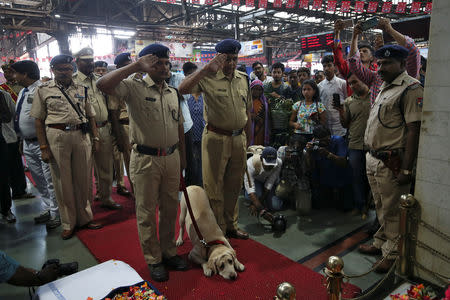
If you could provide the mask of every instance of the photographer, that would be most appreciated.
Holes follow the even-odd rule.
[[[314,208],[321,208],[325,206],[323,202],[327,199],[331,199],[335,207],[341,208],[345,211],[351,209],[352,197],[351,183],[352,179],[351,170],[347,160],[348,149],[344,137],[332,135],[326,127],[320,125],[315,127],[313,133],[314,139],[306,145],[304,152],[308,169],[312,171],[312,196]]]
[[[19,263],[2,251],[0,251],[0,283],[7,283],[18,286],[40,286],[57,279],[60,271],[57,264],[51,264],[47,265],[39,271],[21,266]]]
[[[280,175],[282,163],[281,159],[277,158],[277,150],[272,147],[265,147],[261,155],[255,154],[247,160],[247,171],[244,176],[245,195],[246,199],[251,201],[251,214],[255,215],[263,209],[266,208],[270,210],[281,210],[283,207],[283,200],[275,195],[276,184],[278,183]]]

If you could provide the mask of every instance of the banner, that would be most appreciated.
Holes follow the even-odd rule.
[[[240,0],[232,0],[232,4],[235,5],[240,6]]]
[[[297,1],[293,0],[288,0],[287,5],[286,3],[286,8],[290,8],[291,9],[295,7],[295,2]]]
[[[335,0],[329,0],[327,4],[327,8],[325,9],[328,11],[332,11],[333,13],[336,9],[337,1]]]
[[[385,2],[382,7],[382,13],[390,13],[392,8],[392,2]]]
[[[274,0],[273,7],[277,8],[281,8],[282,6],[282,0]]]
[[[341,10],[339,11],[344,12],[350,12],[350,1],[342,1],[341,6]]]
[[[322,0],[314,0],[312,9],[320,9],[322,5]]]
[[[267,8],[267,2],[269,1],[265,0],[259,0],[259,6],[257,7],[262,8]]]
[[[308,8],[308,4],[309,0],[299,0],[299,8]]]
[[[410,12],[413,13],[419,13],[421,8],[421,2],[414,2],[411,4],[411,8]]]
[[[241,49],[239,53],[239,57],[250,56],[256,55],[265,53],[264,52],[263,45],[263,40],[256,40],[252,41],[249,41],[241,42]]]
[[[205,0],[205,4],[208,5],[213,5],[214,0]]]
[[[427,2],[426,6],[425,7],[425,12],[427,13],[431,13],[432,9],[432,2]]]
[[[227,4],[228,2],[228,0],[220,0],[218,1],[222,4]]]
[[[362,13],[364,10],[364,4],[366,4],[362,1],[356,1],[355,4],[355,12]]]
[[[406,9],[406,2],[398,2],[396,9],[396,11],[394,12],[399,13],[405,13]]]
[[[254,0],[246,0],[246,6],[249,7],[255,7],[255,5]]]
[[[192,3],[195,4],[200,4],[200,0],[192,0]]]
[[[378,7],[378,2],[372,1],[368,3],[367,12],[370,13],[375,13],[377,11]]]

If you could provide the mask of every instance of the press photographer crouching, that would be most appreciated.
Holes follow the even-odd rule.
[[[78,271],[78,263],[74,262],[65,264],[60,264],[59,260],[55,259],[49,260],[45,263],[40,271],[23,267],[19,263],[2,251],[0,251],[0,283],[7,283],[12,285],[29,287],[34,286],[40,286],[53,281],[62,276],[70,275]]]
[[[314,139],[306,145],[304,152],[308,169],[311,171],[312,201],[312,207],[316,209],[328,208],[332,207],[345,211],[351,210],[353,201],[351,184],[352,182],[352,172],[347,160],[348,148],[343,137],[331,135],[330,131],[325,127],[321,125],[315,127],[313,133]]]
[[[252,215],[256,215],[264,209],[268,209],[270,211],[277,211],[283,209],[283,200],[275,195],[275,190],[279,181],[282,164],[282,160],[277,157],[277,150],[272,147],[265,147],[260,155],[256,154],[247,159],[247,170],[244,176],[245,198],[251,201],[250,209]]]

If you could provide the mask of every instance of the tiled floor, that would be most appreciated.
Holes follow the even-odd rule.
[[[344,259],[346,273],[351,274],[363,273],[370,268],[376,257],[362,256],[355,250],[358,244],[370,240],[364,232],[364,226],[372,221],[374,217],[373,211],[367,220],[363,220],[357,216],[353,216],[332,210],[326,211],[314,211],[309,217],[300,217],[296,215],[295,211],[289,210],[282,212],[286,215],[288,222],[288,228],[284,234],[275,234],[268,227],[261,224],[255,217],[249,216],[248,210],[241,202],[240,213],[240,227],[249,232],[253,239],[282,254],[317,271],[321,271],[329,255],[339,255]],[[19,220],[14,224],[0,223],[0,249],[4,251],[25,266],[39,269],[48,258],[58,258],[63,262],[78,261],[81,270],[96,264],[97,263],[90,253],[76,237],[66,241],[62,241],[59,236],[61,228],[50,232],[46,231],[45,225],[35,225],[32,218],[40,213],[40,205],[38,197],[33,199],[13,201],[13,210]],[[0,300],[22,300],[29,299],[27,288],[18,287],[2,284],[0,288]],[[351,281],[364,290],[370,287],[382,277],[372,273],[366,277]],[[29,186],[32,192],[37,193],[33,187]]]

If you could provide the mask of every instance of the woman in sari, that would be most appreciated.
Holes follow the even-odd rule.
[[[259,145],[268,146],[269,144],[270,131],[269,124],[269,111],[268,102],[264,94],[264,88],[263,83],[259,80],[254,80],[250,86],[253,104],[253,107],[251,112],[252,120],[252,134],[251,141],[249,146],[254,145]]]

